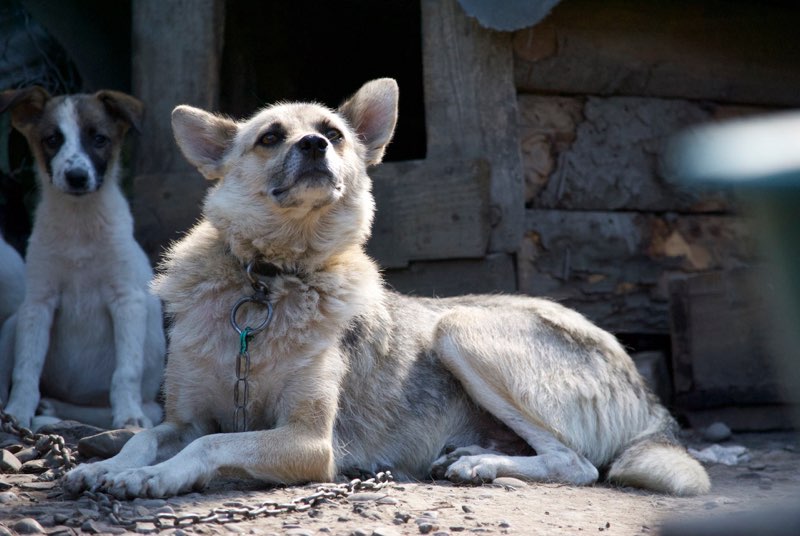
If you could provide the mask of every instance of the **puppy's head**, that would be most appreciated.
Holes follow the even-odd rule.
[[[36,160],[40,176],[44,184],[66,193],[77,196],[93,192],[99,189],[107,178],[115,175],[119,153],[126,132],[132,126],[138,130],[142,118],[143,106],[137,99],[119,92],[104,90],[91,95],[83,94],[52,97],[40,86],[0,92],[0,112],[11,109],[12,125],[25,136]]]
[[[368,83],[336,110],[310,103],[281,103],[266,108],[246,121],[238,122],[187,106],[179,106],[173,112],[172,123],[177,142],[185,156],[207,179],[221,179],[205,200],[205,215],[235,241],[248,243],[263,253],[286,257],[287,251],[273,251],[278,248],[300,251],[323,247],[334,248],[349,240],[363,242],[368,235],[373,211],[370,182],[366,172],[367,167],[379,163],[393,134],[397,115],[398,87],[393,79],[379,79]]]

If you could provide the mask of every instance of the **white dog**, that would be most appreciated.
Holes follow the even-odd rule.
[[[0,371],[13,360],[12,388],[4,409],[27,427],[41,402],[47,413],[105,427],[150,426],[161,419],[161,408],[155,400],[160,387],[165,349],[160,301],[147,291],[152,272],[146,256],[133,238],[133,224],[128,205],[118,185],[120,151],[127,129],[140,123],[143,105],[131,96],[112,91],[101,91],[95,94],[52,97],[42,88],[34,87],[0,93],[0,111],[11,109],[13,126],[25,135],[35,158],[41,194],[27,253],[25,298],[17,313],[6,321],[0,340]]]
[[[6,242],[0,233],[0,325],[17,310],[23,299],[24,295],[24,263],[20,255],[11,245]]]

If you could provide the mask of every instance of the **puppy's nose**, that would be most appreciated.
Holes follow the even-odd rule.
[[[72,189],[82,189],[86,188],[89,182],[89,178],[87,173],[82,170],[70,170],[65,173],[65,177],[68,184]]]
[[[329,143],[325,137],[315,134],[308,134],[302,138],[297,144],[298,149],[306,156],[310,157],[312,159],[316,159],[324,156]]]

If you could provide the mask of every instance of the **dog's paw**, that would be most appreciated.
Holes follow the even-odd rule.
[[[450,450],[434,461],[431,467],[431,476],[435,479],[450,479],[447,475],[448,469],[461,458],[467,456],[475,456],[483,454],[497,454],[496,452],[473,444],[472,446],[462,447]]]
[[[480,455],[462,456],[448,467],[444,475],[446,479],[456,483],[469,484],[480,484],[492,482],[498,475],[498,469],[504,465],[506,457],[493,454],[478,454]]]
[[[197,478],[184,468],[165,463],[158,465],[126,470],[105,479],[101,486],[106,492],[120,499],[130,499],[139,497],[146,498],[161,498],[173,496],[190,490],[203,484]]]
[[[94,463],[83,464],[73,469],[64,475],[61,480],[62,489],[69,495],[76,495],[85,490],[94,490],[99,488],[108,475],[114,472],[115,466],[107,461],[102,461]]]

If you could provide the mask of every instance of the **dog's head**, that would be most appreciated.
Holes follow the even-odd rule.
[[[247,257],[261,252],[276,261],[292,261],[310,254],[324,255],[352,243],[363,243],[368,236],[374,207],[367,167],[379,163],[393,134],[397,115],[398,87],[392,78],[370,81],[336,110],[310,103],[281,103],[265,108],[247,121],[237,122],[188,106],[178,106],[173,112],[172,123],[177,142],[185,156],[207,179],[220,179],[206,198],[204,215],[227,236],[234,253]]]
[[[11,109],[12,125],[25,136],[36,160],[42,182],[68,194],[79,196],[98,190],[106,179],[116,175],[118,158],[125,134],[130,127],[139,128],[143,111],[141,102],[130,96],[116,91],[104,90],[91,95],[85,94],[51,97],[41,86],[0,92],[0,112]]]

